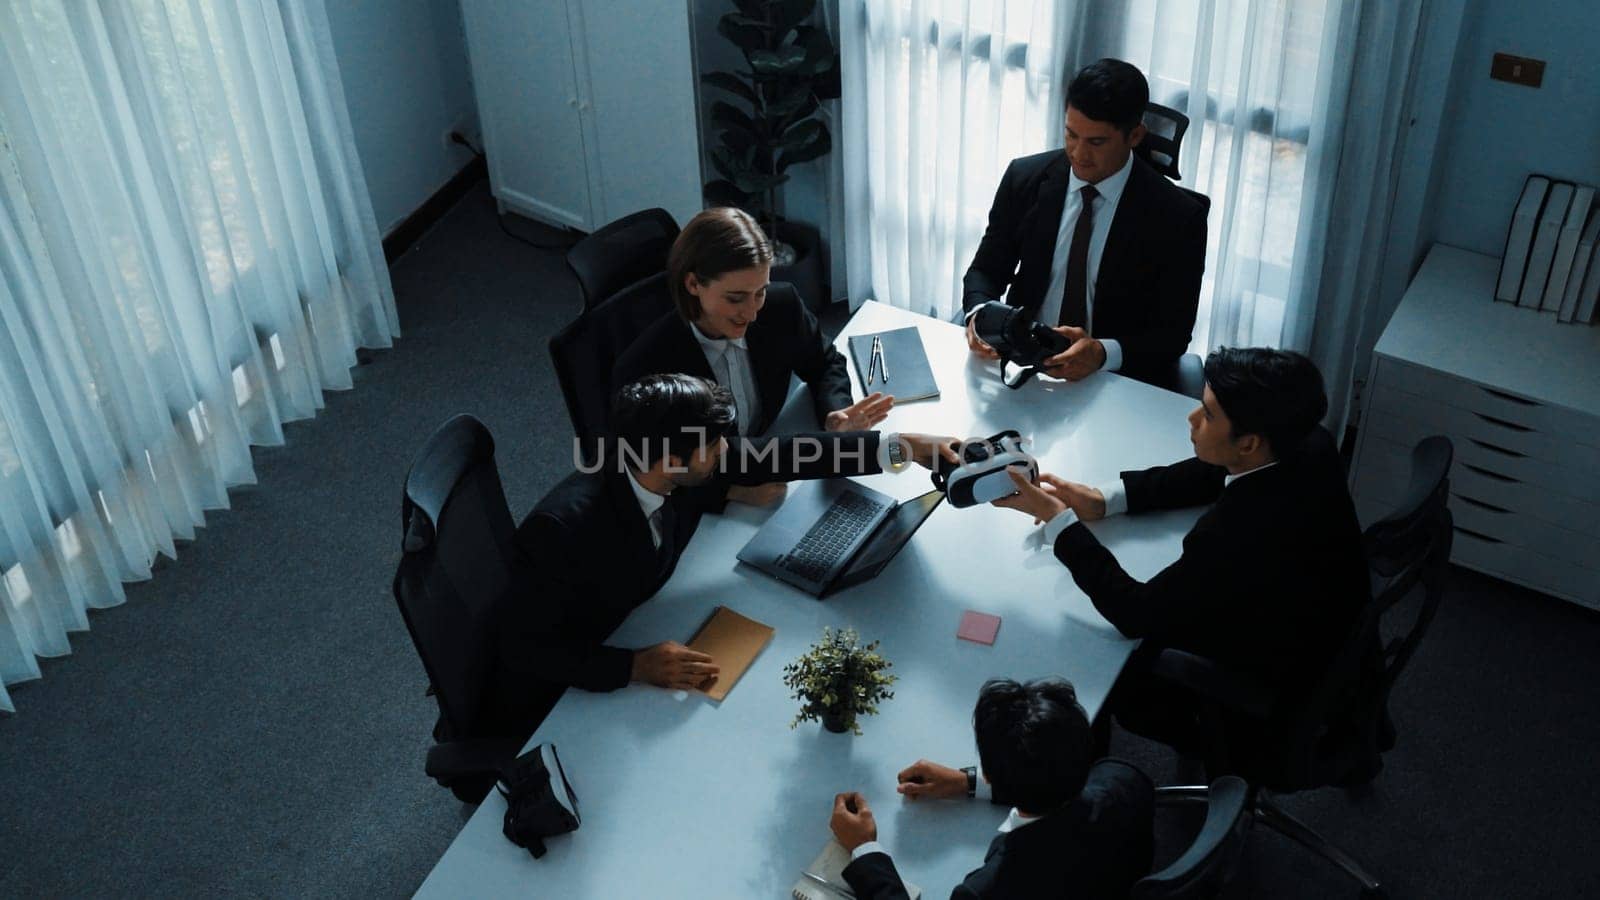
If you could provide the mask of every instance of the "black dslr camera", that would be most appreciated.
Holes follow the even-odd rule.
[[[974,329],[978,337],[996,350],[1000,357],[1002,382],[1012,389],[1019,388],[1035,375],[1044,360],[1068,349],[1073,342],[1042,323],[1032,320],[1021,308],[1010,306],[1000,301],[988,301],[978,307],[973,318]],[[1006,380],[1005,367],[1008,362],[1015,362],[1024,369],[1015,380]]]

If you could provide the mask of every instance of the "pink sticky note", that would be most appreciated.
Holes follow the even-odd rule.
[[[969,610],[964,612],[957,634],[958,638],[987,645],[993,645],[1001,622],[1001,617]]]

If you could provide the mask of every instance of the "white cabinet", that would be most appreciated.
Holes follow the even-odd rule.
[[[1354,497],[1364,526],[1394,507],[1408,479],[1410,448],[1429,434],[1445,434],[1455,443],[1450,502],[1455,526],[1453,562],[1594,608],[1600,608],[1600,328],[1557,323],[1553,314],[1492,301],[1499,260],[1444,245],[1434,245],[1376,346],[1354,466]]]
[[[590,230],[641,208],[664,207],[682,224],[701,208],[700,153],[689,8],[683,0],[461,0],[493,195],[502,207],[544,221]]]

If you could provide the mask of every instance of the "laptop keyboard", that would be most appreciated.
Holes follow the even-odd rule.
[[[847,492],[838,496],[823,515],[805,534],[792,552],[781,561],[781,567],[812,582],[820,582],[850,543],[883,505],[854,492]]]

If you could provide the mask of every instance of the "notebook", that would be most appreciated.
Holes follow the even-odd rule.
[[[1540,308],[1551,271],[1557,245],[1576,188],[1571,182],[1552,182],[1527,259],[1523,283],[1517,301],[1517,306],[1536,309]]]
[[[1508,233],[1495,299],[1515,303],[1523,280],[1528,256],[1539,221],[1550,180],[1544,176],[1530,175],[1526,181],[1523,193],[1515,209]]]
[[[726,607],[718,606],[687,645],[690,649],[711,655],[721,673],[700,689],[713,700],[722,701],[774,635],[774,628],[743,616]]]
[[[851,861],[850,853],[835,840],[830,839],[821,852],[805,870],[792,887],[791,896],[796,900],[839,900],[855,897],[841,873]],[[920,900],[922,892],[919,887],[909,882],[904,882],[910,900]],[[828,883],[823,884],[804,874],[809,873]]]
[[[939,392],[918,330],[915,325],[883,332],[849,336],[848,345],[864,395],[879,391],[892,395],[898,403],[939,397]],[[881,337],[887,377],[871,363],[873,337]]]

